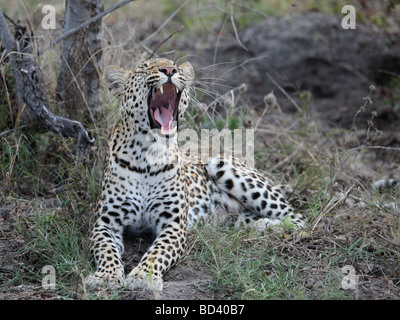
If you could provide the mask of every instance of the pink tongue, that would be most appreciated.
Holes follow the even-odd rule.
[[[153,115],[155,120],[162,126],[165,131],[169,131],[170,130],[170,126],[173,120],[173,116],[169,110],[164,107],[160,107],[155,110]]]

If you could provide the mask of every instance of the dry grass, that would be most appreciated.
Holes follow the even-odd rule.
[[[308,219],[307,227],[303,231],[291,233],[287,230],[269,230],[260,236],[243,232],[204,228],[199,231],[202,251],[198,256],[212,266],[217,286],[233,291],[234,297],[255,299],[276,298],[324,299],[341,298],[380,299],[397,299],[399,292],[399,222],[399,188],[378,191],[372,187],[374,180],[380,177],[382,171],[390,170],[392,158],[398,160],[399,150],[377,149],[386,154],[377,159],[377,150],[360,145],[350,150],[346,149],[344,142],[355,136],[354,131],[337,130],[326,126],[306,113],[296,117],[281,113],[280,117],[274,117],[275,125],[264,121],[259,122],[256,139],[260,146],[257,150],[258,167],[266,170],[273,168],[268,174],[280,182],[284,181],[292,186],[291,200]],[[356,272],[358,283],[354,290],[343,290],[341,281],[345,275],[340,272],[344,266],[351,266]],[[363,135],[355,139],[368,144],[371,125],[368,124]],[[279,110],[268,110],[275,115],[280,114]],[[267,119],[269,114],[259,110]],[[254,123],[260,116],[254,115]],[[261,259],[262,263],[254,267]],[[241,279],[248,274],[248,278]]]

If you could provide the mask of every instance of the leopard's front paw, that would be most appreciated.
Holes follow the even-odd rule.
[[[148,289],[154,292],[158,292],[162,291],[163,287],[163,281],[161,277],[150,273],[143,270],[136,266],[126,278],[126,287],[131,290],[140,289]]]
[[[120,288],[124,286],[125,282],[123,278],[123,275],[119,275],[115,274],[111,275],[107,273],[98,271],[86,278],[86,283],[89,288],[94,289],[102,287],[106,287],[112,289]]]

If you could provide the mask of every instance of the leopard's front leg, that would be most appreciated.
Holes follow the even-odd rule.
[[[179,259],[184,251],[186,243],[187,209],[187,205],[183,208],[180,208],[180,215],[173,215],[163,211],[160,215],[166,216],[171,215],[171,218],[166,222],[160,222],[161,226],[160,232],[151,246],[142,258],[140,262],[130,273],[126,278],[126,285],[130,290],[145,288],[155,291],[161,291],[163,288],[163,276]]]
[[[110,212],[112,213],[105,213],[98,218],[92,231],[90,240],[91,244],[91,251],[93,256],[94,256],[97,268],[96,272],[88,277],[87,281],[88,287],[95,288],[105,285],[112,288],[120,287],[124,285],[124,270],[121,257],[124,250],[122,238],[123,226],[119,224],[111,223],[112,215],[117,213]]]

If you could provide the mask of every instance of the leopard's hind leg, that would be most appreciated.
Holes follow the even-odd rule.
[[[304,217],[300,214],[295,212],[291,205],[285,198],[279,186],[275,186],[266,178],[254,169],[247,167],[236,159],[231,157],[217,157],[212,159],[206,167],[207,172],[221,191],[234,201],[238,201],[244,208],[243,212],[239,213],[239,219],[237,223],[252,227],[257,224],[256,228],[263,224],[267,227],[272,225],[281,224],[288,216],[296,227],[300,228],[304,226]]]

